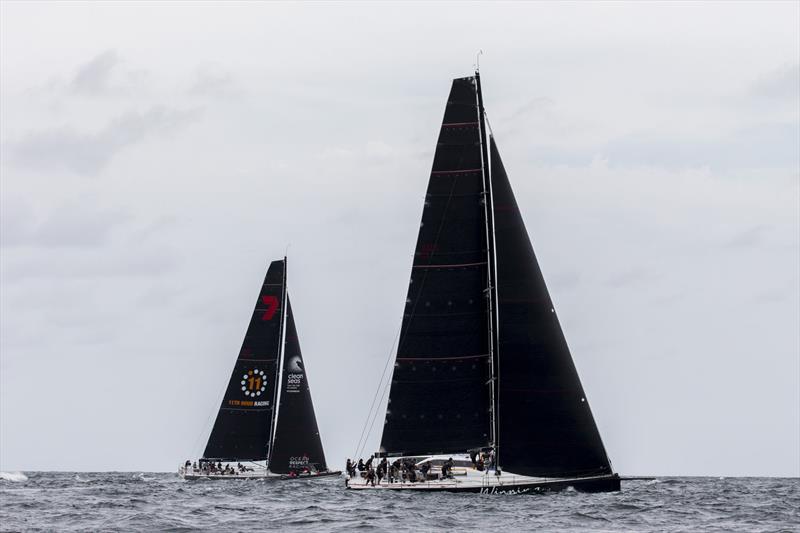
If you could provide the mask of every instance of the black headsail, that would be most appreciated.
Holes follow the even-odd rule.
[[[495,142],[491,138],[491,172],[497,265],[499,364],[499,448],[502,467],[510,472],[526,475],[555,477],[611,473],[611,467],[557,317]]]
[[[309,386],[291,306],[287,295],[287,314],[282,379],[278,415],[273,446],[269,461],[269,470],[274,473],[287,474],[291,470],[301,470],[312,465],[322,471],[327,470],[326,462],[316,419]]]
[[[277,386],[277,373],[284,305],[285,261],[273,261],[269,268],[262,286],[241,348],[218,414],[204,453],[205,459],[234,460],[266,460],[269,452],[270,433]]]
[[[381,445],[381,449],[391,454],[415,455],[459,452],[488,445],[490,441],[491,365],[487,303],[487,240],[479,119],[475,77],[454,79],[447,104],[428,185],[399,341]]]

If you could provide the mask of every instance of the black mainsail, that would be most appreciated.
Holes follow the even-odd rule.
[[[287,296],[287,316],[279,410],[273,446],[269,461],[269,468],[272,473],[287,474],[291,471],[301,471],[305,468],[315,468],[321,471],[327,470],[327,466],[316,419],[308,381],[307,371],[303,361],[296,327],[290,301]]]
[[[204,453],[204,459],[225,460],[266,460],[269,453],[272,420],[278,381],[278,362],[280,354],[285,288],[285,261],[273,261],[269,267],[263,283],[247,330]]]
[[[447,103],[435,153],[414,258],[381,444],[382,451],[407,455],[456,452],[487,446],[490,441],[490,414],[489,410],[491,366],[486,283],[488,273],[482,161],[475,78],[454,79]]]
[[[428,186],[398,347],[380,450],[391,455],[426,455],[456,453],[491,446],[501,467],[515,474],[542,477],[601,476],[611,474],[611,466],[597,429],[494,140],[487,142],[479,75],[453,80]]]

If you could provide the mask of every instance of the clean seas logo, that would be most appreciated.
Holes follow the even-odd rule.
[[[264,371],[262,370],[254,369],[249,371],[242,376],[241,385],[241,389],[246,397],[254,398],[260,396],[266,389],[267,383]]]
[[[286,370],[287,370],[287,382],[286,392],[299,392],[304,375],[304,370],[302,361],[299,356],[295,355],[288,362]]]

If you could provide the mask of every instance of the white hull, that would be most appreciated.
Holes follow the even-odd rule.
[[[327,477],[341,476],[341,471],[336,471],[316,472],[312,474],[300,474],[294,477],[283,474],[273,473],[265,469],[259,469],[255,471],[240,472],[233,474],[210,473],[190,468],[180,467],[177,474],[183,479],[190,480],[199,480],[203,479],[216,480],[237,480],[270,479],[293,480],[306,480]]]
[[[431,480],[420,482],[401,482],[389,483],[384,480],[374,486],[367,484],[364,479],[351,479],[347,481],[347,488],[353,490],[393,490],[430,492],[434,491],[455,492],[471,492],[487,494],[521,494],[562,490],[570,487],[574,487],[580,490],[582,485],[599,482],[612,481],[610,476],[599,476],[568,478],[541,478],[502,473],[499,477],[491,473],[479,479],[470,477],[462,479]]]
[[[233,474],[209,473],[190,468],[180,467],[177,474],[182,478],[188,480],[197,480],[204,479],[217,480],[256,479],[279,478],[281,474],[274,474],[264,469],[259,469],[254,471],[240,472]]]
[[[433,491],[456,492],[468,492],[490,494],[521,494],[563,490],[570,487],[583,491],[594,492],[619,490],[619,478],[615,475],[606,475],[560,478],[550,478],[526,476],[503,471],[499,476],[493,469],[480,471],[472,467],[457,466],[452,469],[453,476],[445,479],[431,479],[417,482],[403,481],[390,482],[385,478],[373,485],[367,483],[366,479],[359,477],[345,481],[347,488],[353,490],[393,490],[429,492]],[[430,472],[435,476],[440,475],[440,470],[434,467]],[[441,457],[432,457],[416,464],[421,464],[431,459],[441,459]]]

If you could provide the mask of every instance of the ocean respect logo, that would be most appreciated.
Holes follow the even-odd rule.
[[[254,398],[261,395],[266,390],[267,384],[265,374],[263,370],[254,369],[249,371],[242,376],[241,385],[241,389],[246,397]]]
[[[289,458],[289,468],[301,468],[309,466],[309,458],[306,454],[302,456],[294,456]]]

